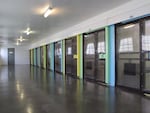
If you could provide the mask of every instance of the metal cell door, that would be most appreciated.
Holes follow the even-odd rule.
[[[98,32],[96,42],[96,46],[97,44],[96,49],[97,47],[96,52],[96,65],[95,63],[96,67],[95,70],[96,68],[96,75],[95,73],[96,77],[96,81],[105,82],[105,53],[106,55],[105,47],[106,49],[105,44],[105,32],[106,31],[102,30]]]
[[[116,29],[116,39],[117,37],[116,44],[117,46],[116,51],[117,55],[116,53],[117,60],[116,58],[117,64],[117,85],[120,86],[132,88],[137,89],[139,90],[140,88],[140,68],[140,33],[140,24],[139,22],[135,22],[133,23],[129,23],[121,25],[118,25]]]
[[[44,68],[44,54],[43,47],[40,47],[40,55],[41,67]]]
[[[95,46],[96,48],[95,43],[95,33],[91,33],[91,34],[84,35],[84,78],[86,79],[90,79],[95,80],[95,67],[96,65],[95,66],[96,61],[95,58],[96,60],[95,51]]]
[[[144,31],[143,29],[141,44],[142,42],[141,46],[142,44],[142,50],[141,55],[142,53],[142,57],[141,61],[142,65],[141,71],[142,69],[141,73],[142,71],[141,75],[143,80],[142,86],[143,92],[148,93],[150,93],[150,20],[147,20],[143,22],[143,27]]]
[[[61,72],[61,63],[62,51],[61,42],[56,42],[54,45],[55,51],[55,56],[54,54],[55,57],[55,61],[54,59],[55,63],[55,71],[57,72]]]
[[[101,57],[104,56],[105,56],[105,31],[103,30],[98,30],[100,31],[91,32],[93,33],[84,34],[84,77],[85,79],[89,79],[99,82],[105,82],[105,57]]]
[[[14,65],[15,63],[15,49],[13,48],[8,48],[8,65]]]
[[[47,54],[47,69],[50,69],[50,45],[47,45],[46,48],[47,53],[46,51]]]
[[[65,41],[65,45],[66,49],[64,50],[66,50],[65,54],[66,58],[66,74],[69,75],[74,76],[72,77],[77,77],[77,41],[76,37],[71,37],[73,38],[67,39]]]

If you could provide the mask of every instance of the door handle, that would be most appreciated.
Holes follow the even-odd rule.
[[[100,55],[99,53],[99,59],[106,59],[106,54],[105,53],[101,53]]]
[[[78,55],[74,54],[73,57],[75,59],[79,58],[78,57]]]

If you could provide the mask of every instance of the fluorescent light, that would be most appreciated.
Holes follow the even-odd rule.
[[[45,11],[44,16],[46,19],[52,12],[52,8],[49,8]]]
[[[28,26],[27,31],[30,31],[30,28]]]
[[[25,38],[24,40],[22,36],[21,35],[19,39],[16,40],[19,40],[21,42],[25,40]]]
[[[30,31],[27,31],[26,34],[29,35],[30,35]]]
[[[30,35],[31,33],[35,33],[35,31],[31,31],[31,28],[28,27],[25,31],[22,32],[27,34],[25,35]]]
[[[134,24],[130,24],[128,25],[127,25],[123,28],[126,29],[131,28],[135,26]]]
[[[16,45],[18,46],[19,45],[19,41],[17,41]]]

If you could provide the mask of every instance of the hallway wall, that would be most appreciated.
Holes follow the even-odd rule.
[[[8,57],[7,53],[8,55],[7,51],[8,53],[8,48],[15,48],[15,64],[29,64],[29,52],[27,48],[28,47],[18,46],[1,46],[0,49],[0,65],[8,65]]]

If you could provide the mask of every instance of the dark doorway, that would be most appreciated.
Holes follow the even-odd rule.
[[[47,53],[46,51],[47,55],[47,59],[46,57],[47,61],[47,69],[51,70],[50,69],[50,63],[51,65],[50,60],[50,54],[51,56],[50,48],[50,44],[46,46],[46,49]]]
[[[105,60],[104,58],[100,58],[100,55],[105,55],[105,30],[99,30],[101,31],[96,31],[91,33],[85,34],[83,35],[84,39],[84,78],[87,79],[88,79],[100,82],[105,82]]]
[[[41,46],[40,49],[40,58],[41,64],[41,68],[44,68],[44,55],[43,46]]]
[[[54,56],[55,60],[54,59],[55,64],[54,62],[55,66],[54,64],[55,71],[61,73],[61,63],[62,51],[61,42],[57,42],[54,44],[55,56],[54,54],[55,58]]]
[[[38,66],[38,49],[36,47],[35,51],[36,49],[36,57],[35,55],[36,59],[36,66]]]
[[[77,77],[77,61],[76,56],[77,58],[76,54],[77,56],[77,38],[75,37],[71,37],[73,38],[66,39],[65,41],[65,45],[66,49],[65,47],[66,52],[65,50],[66,61],[65,59],[66,63],[65,61],[66,67],[66,69],[65,67],[66,71],[66,75],[70,75],[74,77]]]
[[[8,65],[14,65],[15,63],[15,48],[8,48]]]

